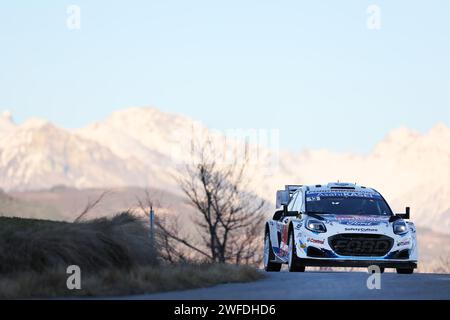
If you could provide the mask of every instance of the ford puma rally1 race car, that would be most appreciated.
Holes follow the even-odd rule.
[[[409,219],[409,207],[404,214],[394,214],[381,194],[373,189],[347,183],[330,183],[326,185],[315,185],[309,186],[289,185],[277,193],[276,205],[277,209],[273,217],[265,224],[264,267],[266,271],[280,271],[282,264],[287,264],[290,272],[303,272],[307,266],[350,267],[368,267],[376,264],[382,273],[385,268],[396,268],[398,274],[411,274],[417,266],[418,254],[415,225],[405,219]]]

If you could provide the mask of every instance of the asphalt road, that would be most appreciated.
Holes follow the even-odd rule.
[[[423,274],[401,275],[394,273],[387,273],[381,274],[381,289],[369,290],[367,286],[368,273],[360,272],[308,272],[302,273],[290,273],[286,272],[274,273],[269,273],[267,278],[256,282],[218,285],[213,287],[189,290],[137,296],[130,297],[134,299],[162,300],[166,299],[181,300],[291,300],[307,299],[311,300],[318,299],[361,299],[365,300],[382,299],[450,299],[450,275],[430,274]]]

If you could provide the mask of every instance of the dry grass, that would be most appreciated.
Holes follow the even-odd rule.
[[[158,261],[150,243],[147,230],[143,223],[136,217],[128,213],[123,213],[108,219],[103,218],[79,223],[70,223],[14,218],[0,218],[0,274],[14,273],[24,271],[32,271],[41,272],[51,269],[65,268],[69,265],[78,265],[83,271],[93,271],[108,268],[130,269],[136,266],[154,264]]]
[[[0,299],[64,297],[71,296],[117,296],[148,293],[208,286],[220,283],[253,281],[263,277],[262,273],[250,267],[216,264],[190,264],[168,265],[159,261],[158,254],[152,247],[145,222],[129,213],[123,213],[108,219],[103,218],[84,222],[72,223],[16,218],[0,218]],[[68,276],[65,271],[69,265],[78,265],[81,270],[81,290],[68,290],[66,283]]]
[[[220,283],[243,282],[253,281],[263,278],[264,274],[251,267],[221,264],[188,265],[179,265],[144,267],[140,267],[127,271],[115,269],[89,273],[82,273],[81,290],[68,290],[66,286],[67,276],[63,270],[42,273],[30,272],[15,274],[13,278],[0,277],[0,299],[10,299],[80,297],[97,297],[120,296],[186,289],[211,286]]]

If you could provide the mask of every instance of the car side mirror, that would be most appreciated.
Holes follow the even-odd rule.
[[[283,205],[283,217],[295,217],[299,215],[299,212],[297,211],[288,211],[287,205]]]
[[[283,210],[278,210],[274,213],[273,218],[273,220],[277,220],[276,221],[280,220],[283,216]]]
[[[396,215],[403,219],[410,219],[410,207],[406,207],[405,209],[405,213],[403,214],[398,214]]]

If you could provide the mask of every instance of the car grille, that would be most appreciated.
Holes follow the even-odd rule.
[[[369,234],[339,234],[328,238],[329,244],[335,253],[342,256],[384,256],[390,251],[394,243],[393,239],[385,235]]]

